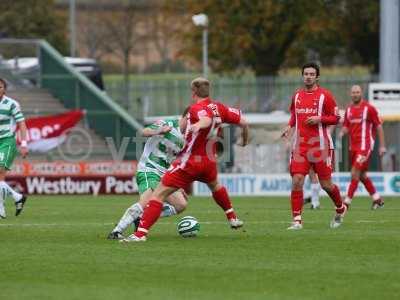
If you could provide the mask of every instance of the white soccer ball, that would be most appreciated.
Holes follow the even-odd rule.
[[[180,236],[185,237],[196,237],[200,229],[200,225],[195,217],[190,216],[186,216],[182,218],[181,218],[177,225],[177,229]]]

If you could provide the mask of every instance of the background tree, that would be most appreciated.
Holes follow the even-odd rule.
[[[99,8],[96,11],[87,9],[80,13],[80,18],[78,36],[79,43],[86,53],[87,57],[98,59],[96,60],[101,60],[104,55],[110,53],[109,38],[109,31],[106,24],[103,20],[104,16],[108,11],[104,9]]]
[[[134,1],[130,1],[124,2],[119,10],[109,14],[105,14],[101,21],[106,25],[107,35],[107,40],[108,50],[121,60],[124,80],[124,86],[127,106],[129,106],[130,100],[130,81],[131,57],[143,48],[139,45],[143,40],[143,35],[140,30],[140,26],[143,25],[140,12]]]
[[[306,61],[316,61],[326,65],[338,64],[348,62],[345,51],[346,45],[338,19],[341,13],[340,5],[339,1],[332,1],[321,0],[313,2],[313,7],[312,12],[307,19],[300,30],[295,40],[286,54],[284,67],[297,67],[302,65]],[[331,16],[339,16],[334,18]]]
[[[38,38],[45,39],[61,52],[66,54],[68,49],[66,37],[66,18],[55,10],[54,0],[2,0],[1,3],[0,26],[0,33],[2,37],[15,38]]]
[[[372,66],[373,72],[378,72],[379,68],[379,18],[380,14],[379,7],[379,1],[375,0],[341,0],[341,13],[338,19],[338,29],[342,34],[345,42],[347,54],[352,63],[368,65]]]
[[[303,0],[255,0],[251,1],[239,0],[211,0],[197,1],[193,0],[186,2],[187,16],[187,26],[183,27],[184,35],[182,53],[186,58],[199,62],[201,58],[201,30],[192,26],[189,17],[197,13],[206,13],[210,20],[209,33],[209,62],[212,69],[217,72],[230,72],[243,68],[250,68],[258,75],[274,75],[283,66],[298,66],[306,60],[317,60],[325,65],[340,64],[357,64],[372,65],[374,70],[378,70],[379,30],[379,0],[317,0],[313,1]]]
[[[171,72],[171,64],[174,57],[173,51],[182,23],[183,12],[182,10],[181,1],[177,0],[160,0],[158,1],[153,1],[149,16],[145,18],[146,24],[146,41],[154,45],[154,47],[160,57],[161,60],[162,72]]]
[[[213,70],[218,72],[235,70],[239,67],[251,67],[257,75],[275,75],[286,58],[286,53],[299,34],[302,27],[312,12],[312,3],[302,0],[298,1],[292,0],[281,1],[277,0],[255,0],[251,1],[237,0],[207,0],[203,1],[191,1],[186,4],[191,15],[197,13],[206,13],[210,19],[209,34],[209,61]],[[184,55],[193,58],[201,58],[201,30],[193,28],[185,34],[184,45],[186,46],[183,50]]]
[[[311,18],[306,22],[296,40],[292,45],[291,49],[287,53],[285,66],[292,66],[299,65],[306,60],[316,60],[325,65],[338,65],[342,64],[351,65],[360,64],[372,67],[373,72],[378,72],[379,50],[379,2],[375,0],[340,0],[334,1],[320,0],[313,2],[313,9],[315,12]]]

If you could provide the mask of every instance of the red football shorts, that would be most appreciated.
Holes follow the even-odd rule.
[[[350,151],[350,158],[352,167],[353,167],[361,171],[367,171],[368,169],[370,159],[371,151],[364,151],[360,150],[358,151]]]
[[[195,181],[200,181],[206,183],[214,182],[217,178],[217,165],[216,161],[210,161],[207,157],[199,156],[192,156],[186,163],[182,163],[181,158],[174,161],[168,170],[164,175],[161,180],[162,184],[165,186],[180,188],[187,190],[191,183]]]
[[[299,150],[293,151],[291,155],[289,168],[291,176],[297,174],[301,174],[305,176],[309,173],[311,166],[320,179],[326,180],[330,179],[334,168],[334,151],[331,149],[324,151],[315,151]]]

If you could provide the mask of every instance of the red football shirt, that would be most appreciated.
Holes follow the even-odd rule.
[[[292,98],[291,108],[290,106],[291,117],[289,123],[290,127],[295,127],[294,137],[295,135],[294,147],[298,147],[300,151],[311,149],[311,148],[321,150],[334,148],[332,139],[327,126],[337,124],[340,118],[335,99],[329,91],[318,86],[314,91],[307,91],[303,89],[296,91]],[[312,116],[317,116],[321,117],[321,123],[314,125],[310,125],[306,124],[306,120]]]
[[[185,139],[186,141],[185,146],[181,153],[180,157],[186,157],[186,160],[195,155],[199,156],[210,156],[209,159],[213,159],[216,150],[215,141],[217,138],[220,127],[223,123],[234,124],[239,124],[241,117],[241,112],[237,109],[229,107],[219,102],[212,100],[209,98],[205,98],[205,99],[192,105],[189,110],[189,115],[186,133],[185,134]],[[193,134],[189,129],[191,125],[197,123],[202,116],[206,116],[212,118],[212,124],[207,128],[202,129],[197,133]]]
[[[374,146],[376,131],[376,127],[382,123],[378,115],[376,108],[363,99],[358,105],[352,104],[346,109],[343,126],[348,128],[349,135],[350,139],[350,150],[355,151],[372,151]]]

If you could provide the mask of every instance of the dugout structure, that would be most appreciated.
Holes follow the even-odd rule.
[[[377,163],[375,162],[378,166],[378,170],[389,171],[399,171],[400,167],[400,160],[399,156],[400,150],[400,83],[370,83],[368,89],[368,98],[370,103],[376,107],[383,121],[383,125],[385,136],[385,140],[388,153],[384,156],[382,160]],[[378,140],[374,150],[376,155],[379,147]],[[374,158],[378,157],[374,154]]]

